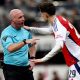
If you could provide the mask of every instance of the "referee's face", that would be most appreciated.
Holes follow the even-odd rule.
[[[17,12],[14,17],[12,21],[13,21],[13,22],[17,28],[21,28],[24,24],[25,19],[24,16],[23,12]]]

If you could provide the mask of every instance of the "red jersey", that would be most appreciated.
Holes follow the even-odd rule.
[[[67,20],[61,16],[56,16],[53,22],[52,28],[55,35],[55,39],[57,39],[62,40],[64,44],[63,43],[62,51],[67,65],[70,66],[73,64],[74,64],[78,61],[80,60],[80,36],[77,31],[71,23]]]

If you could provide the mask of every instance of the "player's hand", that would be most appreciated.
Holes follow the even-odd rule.
[[[34,62],[35,64],[38,63],[44,62],[40,59],[34,59],[30,61]]]
[[[23,26],[23,28],[27,29],[25,30],[30,30],[30,27],[28,26]]]

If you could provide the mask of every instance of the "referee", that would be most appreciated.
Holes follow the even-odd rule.
[[[9,16],[11,23],[8,27],[3,30],[1,36],[1,40],[3,48],[4,58],[4,62],[3,71],[5,79],[6,80],[34,80],[33,75],[33,71],[32,73],[31,67],[29,62],[28,53],[30,53],[30,57],[33,58],[35,57],[35,44],[37,39],[33,39],[31,33],[23,28],[24,22],[25,21],[23,12],[21,10],[17,9],[14,9],[10,11]]]

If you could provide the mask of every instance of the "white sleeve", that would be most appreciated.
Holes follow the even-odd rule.
[[[51,34],[52,32],[51,28],[40,28],[34,27],[30,27],[30,31],[34,32],[33,33],[46,34]]]
[[[58,53],[55,53],[61,48],[63,47],[64,42],[66,39],[66,35],[67,31],[65,27],[58,21],[60,20],[57,20],[56,24],[54,24],[53,28],[55,35],[55,39],[56,43],[52,50],[44,57],[41,59],[43,63],[44,62],[47,61],[49,59]]]
[[[63,46],[63,41],[58,41],[57,39],[55,46],[53,48],[45,57],[41,58],[41,61],[44,62],[48,60],[55,55],[56,55],[58,50]]]

